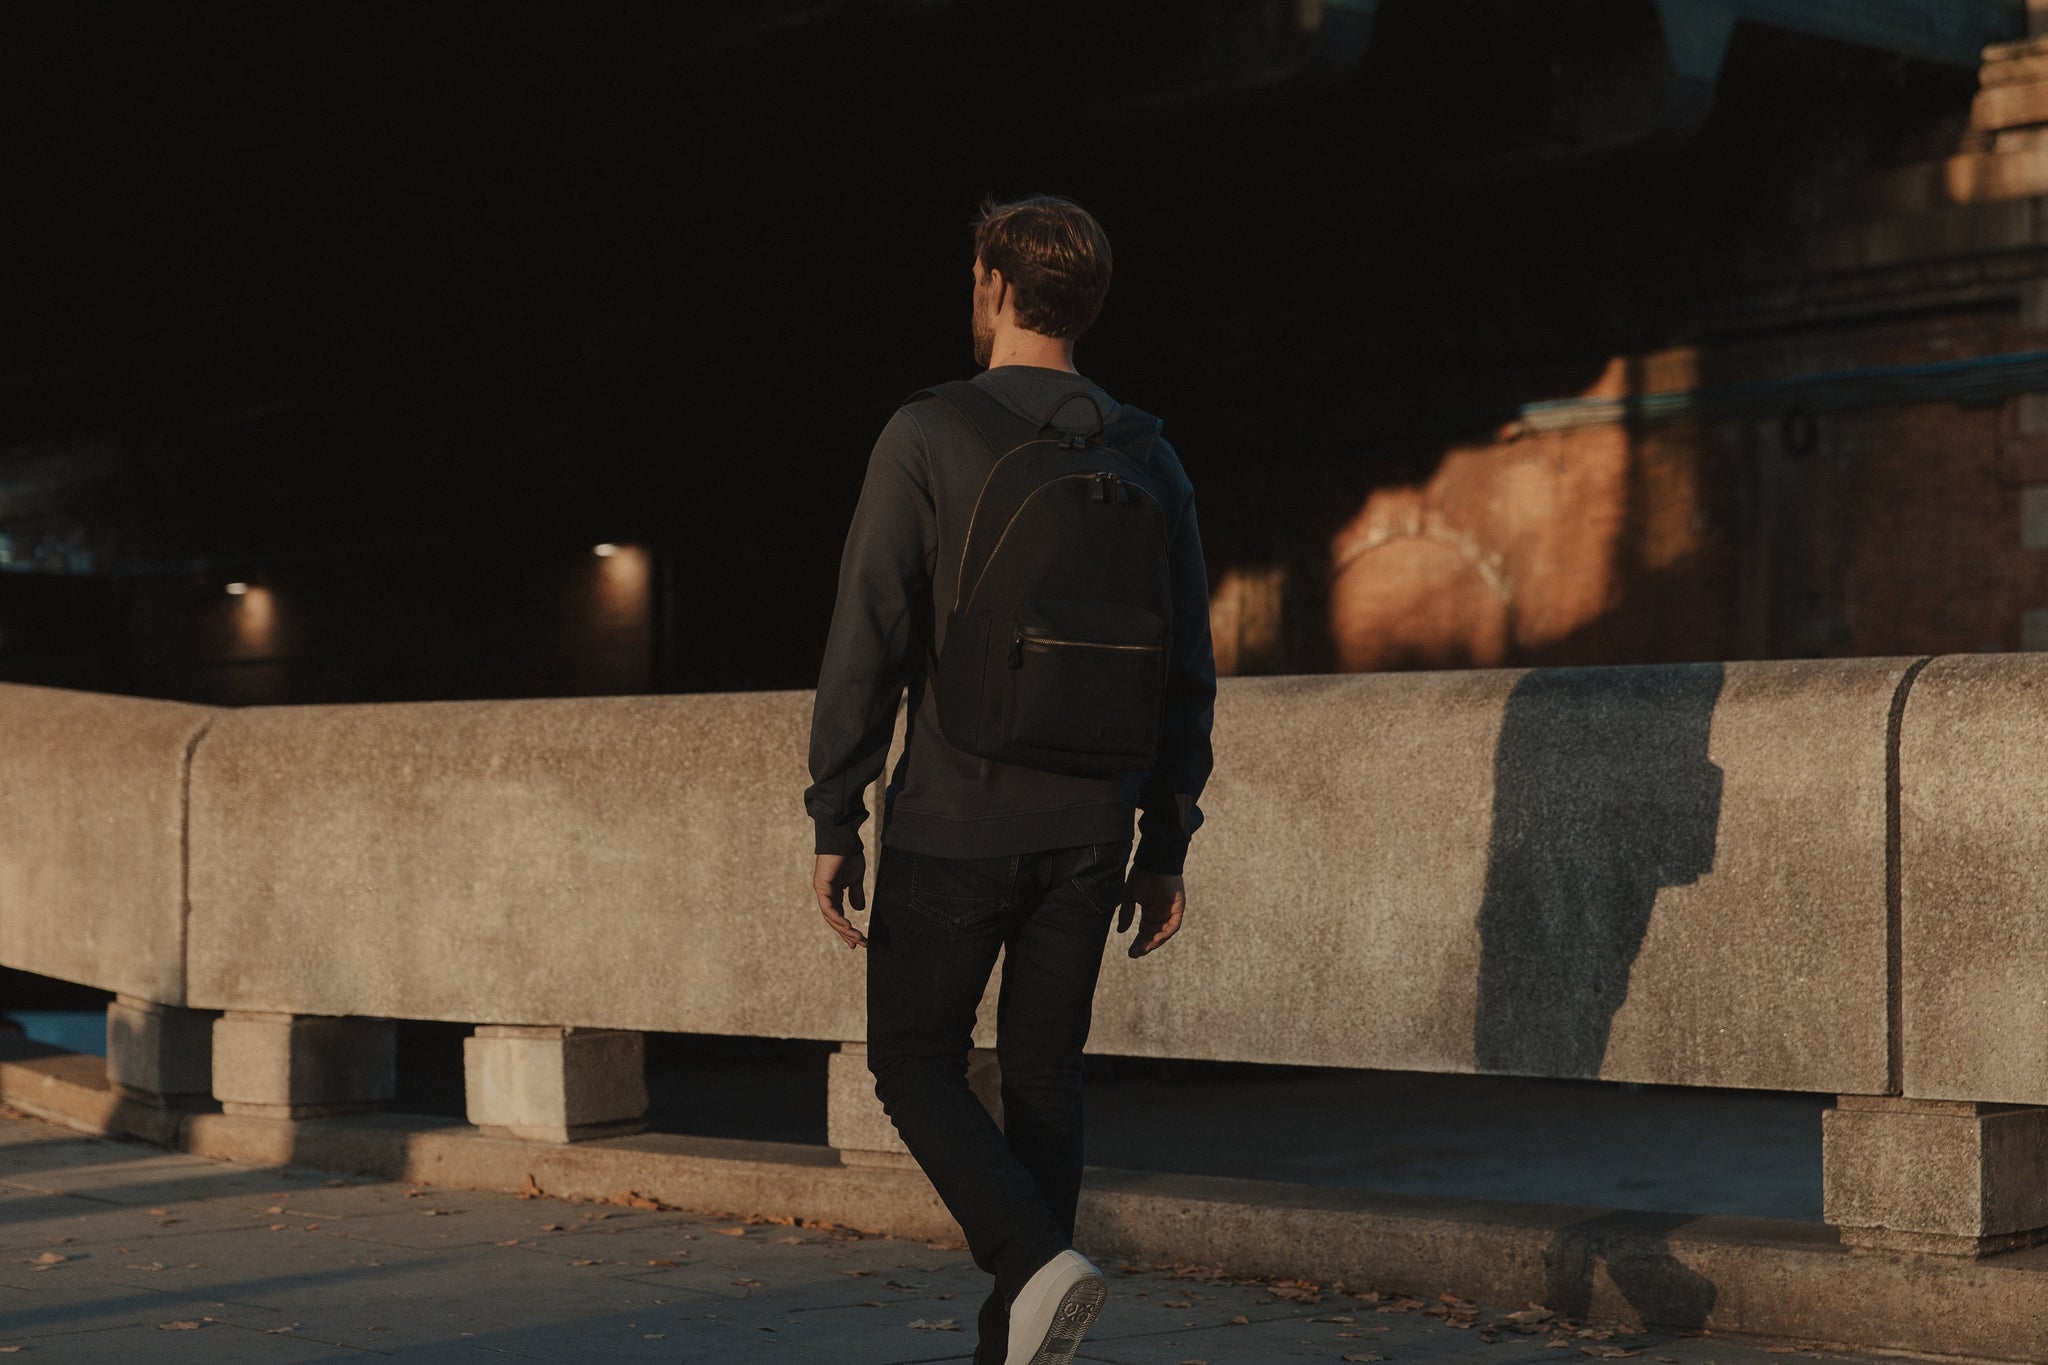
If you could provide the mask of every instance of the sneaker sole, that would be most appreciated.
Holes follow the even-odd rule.
[[[1098,1313],[1106,1297],[1106,1281],[1090,1275],[1070,1286],[1057,1305],[1052,1323],[1042,1343],[1030,1358],[1029,1365],[1068,1365]]]

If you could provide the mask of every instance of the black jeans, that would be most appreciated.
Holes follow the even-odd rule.
[[[1072,1242],[1083,1163],[1082,1058],[1106,936],[1122,894],[1131,840],[1003,856],[957,860],[882,846],[868,931],[868,1061],[879,1097],[900,1136],[964,1231],[975,1263],[997,1279],[982,1311],[980,1360],[1002,1360],[1009,1301],[1033,1271]],[[1003,1121],[999,1127],[968,1086],[966,1073],[976,1013],[1000,948],[1004,954],[996,1023]]]

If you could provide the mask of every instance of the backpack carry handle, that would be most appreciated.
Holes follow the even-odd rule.
[[[1061,409],[1076,398],[1084,399],[1095,409],[1097,418],[1097,432],[1108,426],[1108,417],[1102,405],[1095,395],[1085,390],[1075,390],[1059,398],[1046,412],[1038,424],[1041,430],[1054,425],[1053,419]],[[1064,435],[1069,434],[1065,428],[1057,428]]]

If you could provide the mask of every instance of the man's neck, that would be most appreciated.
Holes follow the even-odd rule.
[[[1079,374],[1073,362],[1073,341],[1048,337],[1041,334],[1019,331],[1009,331],[997,336],[988,365],[990,369],[1007,365],[1019,365],[1062,370]]]

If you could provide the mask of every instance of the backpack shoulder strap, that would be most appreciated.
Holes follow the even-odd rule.
[[[1006,451],[1036,434],[1037,429],[1025,434],[1026,421],[1012,413],[997,400],[971,381],[955,380],[919,390],[906,400],[906,404],[925,397],[935,397],[956,410],[970,425],[988,448],[992,457],[999,457]]]

